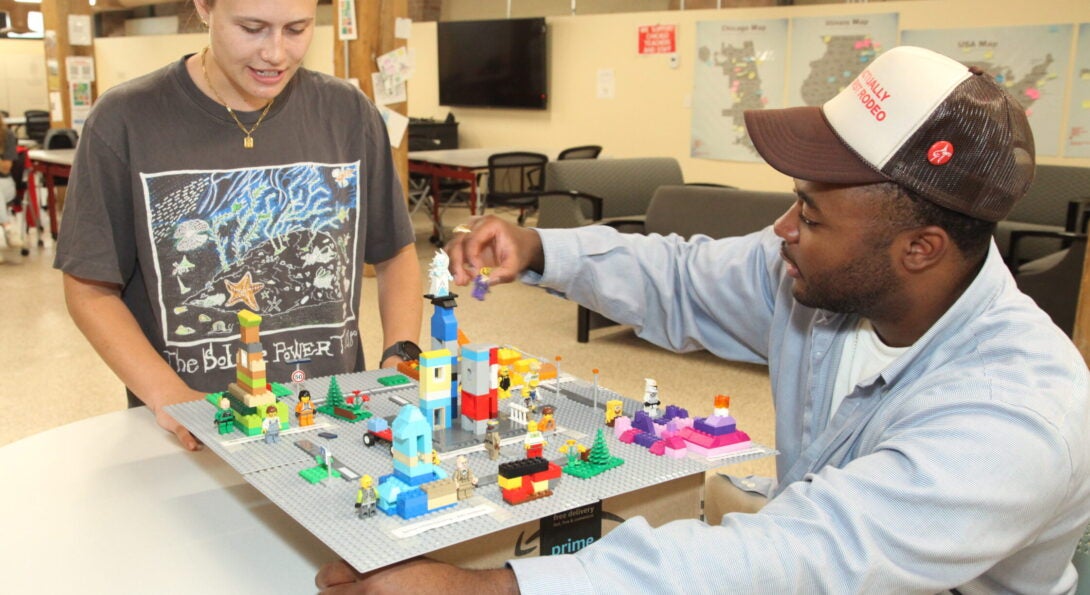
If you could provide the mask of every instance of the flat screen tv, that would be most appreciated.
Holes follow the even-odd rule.
[[[438,22],[438,49],[439,103],[446,106],[541,109],[547,108],[547,60],[546,23],[544,18]]]

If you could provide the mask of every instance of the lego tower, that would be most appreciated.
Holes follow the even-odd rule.
[[[480,435],[484,435],[489,418],[498,418],[498,345],[469,344],[462,347],[460,364],[459,383],[461,390],[461,429]]]
[[[445,429],[451,427],[452,421],[452,408],[451,403],[452,385],[454,376],[453,372],[456,359],[447,349],[438,349],[422,353],[419,358],[419,381],[420,395],[419,407],[434,429]]]
[[[378,508],[389,515],[396,514],[407,519],[457,503],[456,486],[443,469],[432,463],[432,428],[418,407],[408,404],[403,406],[392,424],[393,440],[391,451],[393,462],[393,473],[382,477],[377,488],[379,499]]]
[[[266,375],[266,366],[263,349],[260,340],[260,326],[262,319],[260,315],[245,309],[237,313],[241,331],[241,342],[236,357],[236,381],[228,385],[228,392],[249,407],[257,407],[277,404],[273,393],[269,391]]]
[[[452,369],[450,386],[448,419],[457,419],[459,413],[458,368],[457,364],[459,355],[458,324],[453,310],[456,306],[456,294],[450,293],[443,296],[436,297],[429,295],[423,296],[429,299],[435,308],[430,321],[431,336],[432,342],[431,346],[432,350],[446,350],[452,357]],[[451,424],[448,420],[447,428]]]

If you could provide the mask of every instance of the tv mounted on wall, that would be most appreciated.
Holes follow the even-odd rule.
[[[447,106],[547,109],[547,62],[546,23],[544,18],[438,22],[439,104]]]

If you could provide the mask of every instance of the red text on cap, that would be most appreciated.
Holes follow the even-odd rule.
[[[940,166],[946,164],[952,157],[954,153],[954,147],[949,141],[936,141],[928,150],[927,155],[928,161],[933,165]]]

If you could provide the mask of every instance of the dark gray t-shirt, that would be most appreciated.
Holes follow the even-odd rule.
[[[234,379],[239,330],[236,313],[245,308],[262,315],[261,335],[270,380],[288,383],[292,359],[310,358],[305,371],[312,377],[364,369],[358,326],[362,265],[386,261],[414,239],[381,116],[359,90],[337,79],[300,68],[253,135],[254,148],[243,148],[244,136],[222,106],[201,93],[187,73],[183,60],[109,90],[100,98],[83,129],[71,177],[54,266],[74,276],[123,285],[122,298],[154,346],[191,387],[209,392],[222,390]],[[260,112],[237,113],[247,128],[257,121]]]

